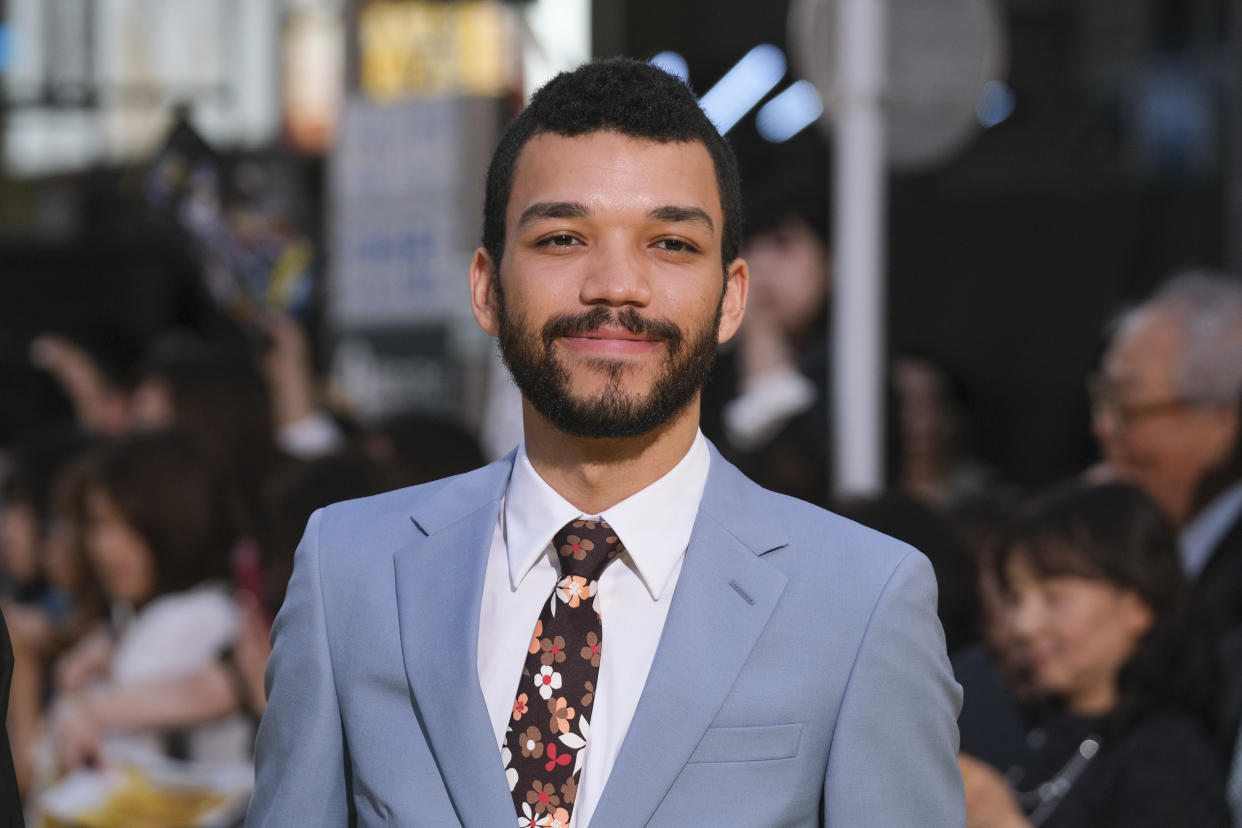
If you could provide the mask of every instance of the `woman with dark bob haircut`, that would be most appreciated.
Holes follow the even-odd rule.
[[[1049,494],[1022,511],[1000,538],[993,565],[1007,596],[1014,634],[1037,689],[1053,707],[1029,738],[1030,755],[1004,775],[969,756],[961,759],[970,828],[1111,828],[1230,826],[1221,765],[1210,737],[1216,683],[1212,642],[1193,622],[1188,585],[1180,568],[1175,536],[1155,506],[1139,489],[1121,484],[1094,486],[1076,484]]]
[[[150,683],[184,677],[214,663],[222,650],[234,643],[239,623],[239,612],[223,574],[227,536],[212,479],[195,443],[183,432],[168,431],[135,434],[102,448],[85,470],[82,481],[86,552],[111,606],[112,622],[81,641],[58,666],[58,709],[54,714],[58,742],[69,727],[82,734],[97,725],[63,711],[88,709],[86,703],[96,693],[127,694],[139,705]],[[187,728],[151,727],[110,734],[100,746],[101,758],[144,753],[199,761],[233,762],[248,759],[252,735],[246,718],[238,714]]]

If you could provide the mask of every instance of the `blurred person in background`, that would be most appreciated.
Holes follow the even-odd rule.
[[[45,628],[63,613],[63,597],[48,584],[41,557],[40,546],[43,534],[39,513],[24,480],[23,463],[19,460],[14,471],[5,480],[0,492],[0,559],[10,591],[5,600],[11,604],[10,615],[15,618],[19,612]]]
[[[1230,277],[1192,273],[1176,277],[1145,302],[1122,315],[1111,327],[1111,337],[1098,375],[1091,380],[1094,431],[1104,460],[1091,474],[1134,482],[1148,492],[1178,531],[1182,568],[1195,584],[1195,594],[1226,629],[1242,626],[1242,464],[1235,449],[1239,436],[1239,401],[1242,396],[1242,284]]]
[[[218,499],[211,478],[189,437],[180,432],[164,431],[132,435],[100,450],[83,477],[87,551],[111,605],[111,622],[82,639],[57,665],[58,708],[53,713],[53,730],[72,718],[62,711],[98,692],[130,692],[140,701],[143,683],[186,675],[212,662],[235,641],[239,627],[238,610],[223,577],[228,543]],[[236,715],[188,729],[141,729],[113,735],[102,753],[138,752],[175,758],[222,762],[246,760],[250,754],[251,728],[242,716]]]
[[[133,417],[138,427],[156,427],[178,421],[195,432],[224,427],[227,435],[218,437],[234,455],[248,448],[262,451],[262,460],[270,463],[274,448],[293,458],[309,459],[329,453],[343,444],[344,434],[320,401],[307,334],[300,323],[286,313],[270,309],[260,320],[262,327],[251,332],[250,339],[207,338],[187,331],[168,332],[154,341],[140,370],[133,402]],[[221,410],[235,405],[249,420],[248,426],[230,426],[222,421]],[[271,436],[264,439],[255,434],[243,435],[241,429],[264,423]]]
[[[230,529],[238,536],[254,535],[259,529],[259,491],[283,458],[276,443],[271,394],[260,368],[247,346],[203,339],[186,333],[169,334],[156,341],[148,353],[133,396],[133,425],[138,430],[155,430],[178,426],[193,440],[226,498]]]
[[[81,456],[95,441],[73,427],[58,427],[28,435],[14,448],[12,465],[0,494],[0,551],[16,593],[0,600],[7,617],[16,667],[10,692],[9,731],[17,761],[18,782],[24,790],[32,777],[33,766],[30,762],[45,707],[51,666],[59,655],[97,623],[105,611],[102,593],[84,557],[75,507],[78,492],[74,481]]]
[[[72,404],[79,426],[88,433],[117,437],[129,428],[134,367],[140,362],[141,346],[129,332],[116,328],[94,330],[67,332],[48,332],[34,339],[30,346],[29,357],[32,364],[55,378]]]
[[[995,471],[970,454],[966,418],[969,400],[965,383],[940,360],[924,354],[911,353],[895,358],[890,372],[897,409],[897,487],[911,495],[951,514],[983,501],[994,501],[1003,508],[1016,503],[1018,496],[1013,487],[1004,485]]]
[[[67,469],[95,443],[94,439],[71,426],[61,426],[30,433],[12,449],[10,469],[0,489],[0,560],[13,592],[0,599],[8,602],[8,622],[13,635],[43,647],[51,645],[57,627],[68,621],[73,609],[72,599],[81,585],[71,571],[72,565],[67,556],[72,526],[65,521],[66,500],[69,496],[64,478]]]
[[[823,506],[828,498],[829,443],[828,378],[830,359],[827,338],[832,277],[831,252],[828,243],[827,195],[821,179],[800,170],[771,174],[761,180],[746,197],[746,236],[741,253],[751,269],[751,285],[745,319],[733,345],[722,349],[703,393],[703,432],[723,453],[758,484]]]
[[[1048,494],[1025,509],[1003,535],[993,566],[1008,598],[1015,636],[1031,669],[1034,685],[1054,706],[1028,738],[1031,754],[1004,774],[969,755],[961,758],[966,787],[968,824],[973,828],[1015,828],[1032,825],[1054,828],[1167,828],[1174,825],[1229,826],[1220,756],[1211,739],[1215,712],[1215,662],[1210,639],[1196,622],[1196,609],[1179,563],[1175,537],[1163,515],[1140,489],[1116,483],[1096,487],[1079,484]]]
[[[45,547],[45,568],[49,582],[67,598],[67,608],[58,630],[58,652],[83,636],[108,612],[108,601],[87,551],[85,517],[86,478],[90,470],[93,453],[99,450],[100,444],[93,442],[58,475],[53,491],[54,509]]]
[[[351,450],[289,466],[268,484],[262,497],[269,533],[264,539],[263,590],[259,596],[239,589],[234,595],[241,612],[235,641],[198,668],[169,677],[153,677],[118,686],[93,688],[90,693],[75,694],[59,702],[54,727],[56,756],[62,768],[69,769],[102,761],[102,748],[112,734],[136,730],[178,731],[216,721],[240,713],[256,725],[265,708],[264,671],[270,650],[268,639],[272,614],[282,603],[298,539],[312,512],[330,503],[375,494],[401,484],[400,470]]]
[[[2,598],[17,603],[23,609],[37,610],[45,619],[57,618],[64,613],[64,597],[48,583],[43,548],[51,529],[53,510],[53,491],[58,474],[74,455],[84,449],[88,439],[74,427],[54,427],[27,432],[11,447],[8,470],[0,487],[0,562],[8,583],[9,593]],[[21,627],[11,610],[8,619],[10,627]]]

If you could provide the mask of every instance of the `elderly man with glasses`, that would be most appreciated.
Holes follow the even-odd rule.
[[[1242,459],[1239,455],[1239,400],[1242,393],[1242,281],[1223,276],[1191,273],[1172,279],[1149,300],[1123,314],[1114,323],[1100,373],[1089,382],[1093,406],[1093,429],[1104,456],[1104,470],[1111,476],[1132,481],[1145,489],[1179,530],[1183,565],[1203,602],[1228,627],[1242,626]]]

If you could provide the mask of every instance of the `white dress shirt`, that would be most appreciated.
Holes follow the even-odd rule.
[[[596,606],[602,617],[603,644],[598,683],[590,721],[590,734],[572,814],[573,828],[587,828],[632,719],[660,639],[708,475],[710,452],[700,431],[686,455],[668,473],[644,489],[597,515],[585,515],[551,488],[532,467],[523,444],[519,447],[492,543],[484,583],[478,640],[478,673],[499,749],[503,744],[534,624],[560,575],[551,539],[565,524],[582,516],[607,520],[627,551],[601,575]]]

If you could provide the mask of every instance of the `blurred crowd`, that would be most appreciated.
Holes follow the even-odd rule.
[[[1088,380],[1100,463],[1047,492],[1022,492],[970,452],[968,390],[950,366],[928,353],[896,354],[889,369],[889,492],[879,497],[833,502],[828,496],[831,259],[822,194],[775,176],[750,193],[746,256],[754,283],[739,339],[721,353],[704,396],[703,430],[730,460],[764,485],[829,507],[914,545],[930,556],[940,584],[939,615],[965,701],[959,725],[970,828],[1242,825],[1242,762],[1235,756],[1242,697],[1242,281],[1214,274],[1179,274],[1142,303],[1100,323],[1108,342],[1098,373]],[[264,705],[263,679],[271,620],[280,607],[298,539],[311,511],[329,503],[447,476],[484,463],[475,433],[458,424],[412,412],[363,425],[324,403],[311,363],[307,333],[297,321],[273,311],[253,336],[224,338],[178,329],[128,351],[106,341],[51,332],[32,341],[28,359],[58,384],[74,416],[32,425],[0,448],[0,603],[16,655],[7,723],[19,784],[26,802],[68,772],[138,754],[208,762],[246,762]]]
[[[0,496],[1,603],[15,658],[7,725],[19,785],[27,802],[67,772],[143,755],[221,764],[250,761],[255,725],[264,708],[263,679],[271,620],[280,606],[299,537],[312,510],[333,502],[431,480],[480,466],[484,461],[472,434],[456,424],[415,413],[393,416],[366,428],[320,405],[305,332],[293,318],[273,313],[258,338],[211,339],[185,331],[170,331],[151,342],[132,362],[118,366],[108,348],[87,339],[49,333],[33,341],[29,359],[55,379],[72,405],[72,421],[35,424],[2,448],[5,468]]]

